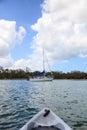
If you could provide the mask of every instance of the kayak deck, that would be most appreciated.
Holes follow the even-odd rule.
[[[32,129],[33,130],[61,130],[61,129],[51,126],[50,127],[44,126],[40,126]]]

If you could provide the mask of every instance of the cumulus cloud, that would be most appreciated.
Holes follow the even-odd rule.
[[[25,70],[27,66],[29,69],[29,71],[41,70],[40,71],[43,69],[43,63],[42,65],[43,61],[42,50],[38,50],[38,49],[34,51],[33,54],[29,55],[29,58],[27,59],[22,59],[24,58],[19,59],[16,61],[15,62],[12,66],[11,68],[16,69],[24,69]]]
[[[79,57],[87,57],[87,9],[86,4],[87,6],[87,0],[44,0],[44,2],[42,5],[42,17],[37,20],[37,23],[31,26],[33,30],[37,32],[37,33],[33,38],[33,43],[32,47],[37,50],[37,48],[42,48],[44,47],[46,49],[47,53],[49,59],[54,62],[60,60],[69,60],[70,58]],[[30,57],[35,57],[36,53],[34,56],[34,54]],[[39,53],[39,51],[36,52]],[[37,55],[39,55],[38,53]]]
[[[86,11],[87,13],[87,9],[86,7],[87,1],[85,0],[81,1],[83,0],[60,0],[62,1],[58,0],[54,0],[54,2],[51,0],[44,0],[44,3],[42,7],[43,7],[43,12],[49,13],[54,15],[57,16],[55,19],[59,18],[58,19],[64,18],[71,21],[79,23],[80,22],[87,22],[87,15]]]
[[[17,69],[26,69],[27,65],[28,67],[30,63],[30,60],[20,59],[16,61],[15,62],[12,67],[12,68]]]
[[[7,68],[9,68],[9,66],[12,66],[13,62],[13,60],[10,55],[6,55],[8,56],[0,57],[0,66]]]
[[[20,40],[20,44],[21,43],[26,33],[25,29],[23,28],[25,27],[20,26],[18,32],[17,31],[16,36],[18,43]]]
[[[16,22],[14,21],[10,21],[2,19],[0,21],[0,66],[6,67],[6,66],[8,67],[12,65],[13,61],[11,57],[10,51],[13,46],[18,43],[22,42],[23,39],[26,33],[25,29],[21,26],[20,26],[18,31],[16,31]]]

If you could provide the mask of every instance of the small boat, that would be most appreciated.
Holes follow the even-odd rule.
[[[32,118],[28,121],[29,122],[25,124],[20,130],[72,130],[72,128],[71,128],[59,117],[51,110],[49,108],[45,108],[43,109]]]
[[[32,82],[40,82],[53,81],[53,76],[52,72],[50,72],[50,76],[46,76],[45,67],[45,63],[44,52],[44,48],[43,51],[43,71],[42,72],[38,72],[31,78],[28,79]],[[49,68],[49,65],[48,66]]]

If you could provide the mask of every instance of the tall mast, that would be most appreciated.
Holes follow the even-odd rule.
[[[43,67],[44,75],[43,75],[45,78],[45,62],[44,51],[44,47],[43,49]]]
[[[45,71],[45,66],[44,55],[44,47],[43,49],[43,71]]]

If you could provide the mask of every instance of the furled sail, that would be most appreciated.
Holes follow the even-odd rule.
[[[43,72],[36,72],[34,75],[34,77],[40,76],[44,74],[45,74],[45,70],[41,71]]]

